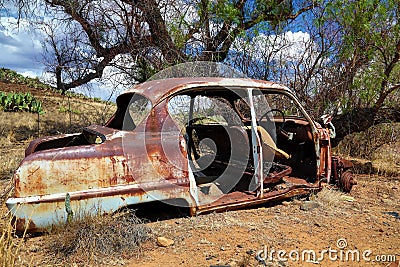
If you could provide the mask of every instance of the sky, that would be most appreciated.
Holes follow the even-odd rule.
[[[46,66],[43,62],[43,48],[42,44],[45,37],[41,33],[33,30],[28,26],[28,22],[22,18],[17,25],[17,14],[11,10],[0,9],[0,67],[14,70],[23,75],[34,78],[37,77],[42,80],[46,80],[50,77],[45,71]],[[89,89],[85,87],[76,88],[73,91],[81,93],[93,97],[99,97],[105,100],[115,100],[118,93],[122,92],[125,88],[113,88],[113,86],[96,82],[92,82]]]
[[[24,75],[32,77],[39,77],[43,74],[44,66],[41,62],[42,54],[41,36],[34,32],[28,30],[26,23],[23,20],[18,28],[17,25],[17,19],[11,16],[9,17],[0,16],[0,66],[3,67],[15,70]]]
[[[45,66],[43,62],[43,49],[44,35],[31,29],[28,25],[28,21],[21,19],[18,27],[17,13],[11,9],[0,9],[0,67],[6,68],[14,70],[23,75],[35,78],[36,77],[42,80],[48,80],[50,76],[45,70]],[[90,84],[89,89],[83,87],[74,89],[74,91],[79,92],[92,97],[99,97],[106,100],[115,100],[116,96],[126,88],[116,88],[111,84],[105,84],[95,81]],[[286,33],[294,42],[300,40],[309,38],[308,34],[304,33],[300,30],[294,33],[290,32]],[[290,46],[297,51],[290,53],[290,51],[286,51],[287,54],[299,54],[298,46]],[[259,36],[259,38],[268,38],[268,36]],[[110,73],[106,68],[105,74]]]

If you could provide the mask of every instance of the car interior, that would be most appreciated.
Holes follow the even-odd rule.
[[[210,185],[217,186],[219,191],[225,194],[235,191],[255,191],[257,187],[254,181],[254,176],[256,168],[253,152],[254,141],[252,135],[250,108],[243,91],[211,88],[189,92],[172,97],[168,104],[169,113],[177,123],[185,137],[187,142],[189,162],[197,184],[201,192],[210,190]],[[258,92],[253,99],[257,122],[256,130],[261,140],[264,188],[271,190],[277,185],[282,183],[282,179],[289,176],[311,182],[316,181],[316,155],[311,127],[289,96],[278,92],[267,92]]]

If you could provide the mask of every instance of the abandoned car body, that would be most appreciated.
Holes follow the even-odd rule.
[[[323,126],[313,121],[290,90],[276,83],[246,79],[213,78],[175,78],[145,82],[136,86],[117,97],[117,110],[113,117],[103,126],[94,125],[86,128],[80,133],[41,138],[31,142],[25,152],[26,156],[14,174],[15,195],[7,200],[7,205],[15,219],[18,230],[41,231],[54,224],[63,223],[82,212],[86,214],[111,213],[134,204],[153,201],[166,201],[171,204],[187,206],[192,215],[213,211],[221,211],[286,198],[320,189],[326,184],[335,184],[345,191],[350,191],[354,182],[351,172],[351,163],[331,155],[330,138],[334,131],[328,129],[329,119]]]

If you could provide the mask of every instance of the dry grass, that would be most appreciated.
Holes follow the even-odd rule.
[[[371,159],[375,151],[381,147],[386,144],[391,145],[400,142],[400,123],[384,123],[375,125],[363,132],[355,133],[346,136],[339,144],[335,149],[336,152],[342,155],[361,158],[366,159]]]
[[[348,158],[352,158],[355,165],[355,169],[356,173],[377,174],[388,176],[400,176],[400,123],[385,123],[376,125],[363,132],[350,134],[344,138],[334,150],[335,153]]]
[[[343,202],[342,197],[343,193],[338,190],[332,188],[326,187],[323,188],[323,189],[316,194],[314,194],[310,196],[310,200],[316,201],[317,202],[325,206],[326,207],[337,207],[342,200]]]
[[[372,155],[372,159],[375,160],[380,160],[386,162],[390,162],[396,165],[400,165],[400,139],[399,141],[391,143],[392,144],[385,144],[380,147],[373,152]]]
[[[86,216],[70,223],[65,229],[59,230],[54,236],[50,249],[59,259],[65,259],[70,263],[81,265],[94,265],[103,264],[112,265],[117,260],[129,258],[139,252],[141,243],[149,239],[150,231],[133,212],[125,212],[114,216],[109,215],[103,216]]]
[[[82,127],[92,124],[104,124],[111,116],[115,110],[115,106],[102,103],[92,102],[87,100],[62,98],[63,97],[38,97],[43,103],[46,113],[42,115],[33,114],[25,112],[0,112],[0,141],[4,142],[8,144],[18,142],[35,138],[39,136],[73,132],[77,131]]]
[[[17,258],[18,248],[18,244],[15,244],[13,236],[13,231],[11,222],[9,222],[6,226],[6,227],[2,229],[2,231],[0,239],[0,265],[3,266],[15,266],[15,262]]]
[[[25,266],[31,266],[30,262],[27,262],[27,259],[22,259],[19,254],[20,250],[24,246],[25,232],[20,238],[15,235],[15,225],[8,214],[3,214],[2,218],[9,218],[2,223],[0,241],[0,267]],[[2,210],[2,213],[5,213],[5,210]]]

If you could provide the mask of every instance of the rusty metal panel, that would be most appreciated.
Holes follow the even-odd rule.
[[[97,189],[67,193],[70,195],[70,207],[75,218],[82,216],[96,215],[115,212],[119,209],[130,205],[158,200],[165,200],[173,198],[177,198],[185,200],[189,207],[193,205],[188,190],[185,190],[187,184],[181,184],[180,188],[166,183],[159,184],[154,183],[152,184],[143,184],[139,187],[138,185],[128,185]],[[26,227],[31,231],[42,231],[54,224],[66,224],[68,215],[66,208],[66,193],[59,193],[50,195],[18,198],[11,198],[7,201],[7,205],[11,212],[16,218],[16,226],[18,231],[24,231]],[[175,181],[178,185],[180,181]]]

